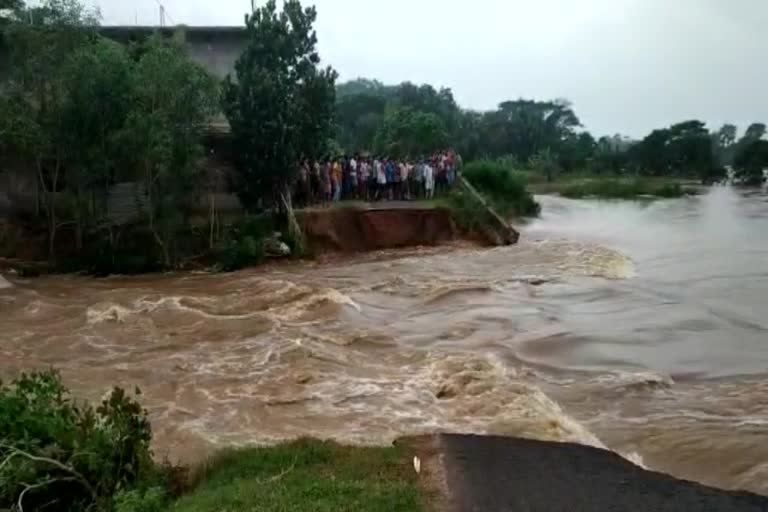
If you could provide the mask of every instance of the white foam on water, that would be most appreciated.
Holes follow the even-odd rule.
[[[0,289],[6,289],[11,288],[14,286],[1,275],[0,276]]]
[[[656,373],[648,371],[642,372],[615,372],[599,376],[594,379],[596,383],[614,388],[630,390],[653,389],[667,389],[672,387],[675,383],[671,376]]]

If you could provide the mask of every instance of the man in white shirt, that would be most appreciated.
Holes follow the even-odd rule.
[[[357,199],[358,185],[358,162],[353,155],[349,163],[349,169],[350,191],[350,197],[353,199]]]
[[[434,188],[435,184],[434,177],[434,170],[429,162],[425,162],[423,169],[423,173],[425,192],[427,199],[431,199],[434,194]]]

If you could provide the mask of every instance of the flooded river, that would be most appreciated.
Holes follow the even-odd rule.
[[[514,248],[480,249],[463,246],[372,254],[313,263],[269,266],[228,275],[189,274],[105,279],[59,277],[25,280],[9,277],[10,286],[0,287],[0,377],[10,377],[25,369],[55,366],[78,396],[97,400],[113,385],[140,387],[155,428],[157,454],[192,462],[222,446],[310,435],[357,443],[385,443],[400,435],[440,431],[491,433],[580,442],[608,448],[648,467],[721,487],[768,492],[768,239],[768,198],[720,188],[698,198],[643,203],[574,201],[545,197],[542,217],[522,228],[523,242]]]

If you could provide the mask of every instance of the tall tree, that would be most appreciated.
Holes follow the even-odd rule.
[[[737,127],[732,124],[725,124],[712,134],[714,151],[719,165],[722,166],[729,165],[732,163],[734,155],[734,148],[737,138]]]
[[[766,124],[762,123],[753,123],[749,125],[743,137],[744,140],[754,141],[762,139],[766,133]]]
[[[501,102],[497,111],[488,115],[489,129],[497,134],[493,137],[497,142],[492,153],[514,155],[522,161],[527,161],[533,156],[543,150],[548,149],[554,154],[558,152],[563,142],[573,135],[581,123],[568,102],[563,100],[547,101],[520,100]]]
[[[76,246],[82,248],[84,230],[88,227],[94,227],[104,217],[109,188],[116,174],[119,149],[117,135],[124,125],[131,102],[131,95],[136,84],[132,79],[132,64],[124,47],[114,42],[99,38],[75,52],[68,60],[63,72],[62,91],[65,98],[62,105],[62,122],[66,128],[62,134],[66,150],[67,182],[76,231]]]
[[[65,70],[72,55],[95,39],[99,13],[87,9],[76,0],[47,0],[39,6],[27,9],[23,14],[23,21],[13,22],[3,29],[3,36],[9,48],[11,75],[1,100],[10,104],[3,109],[14,116],[5,120],[6,144],[13,147],[18,154],[25,156],[31,161],[42,195],[42,206],[45,211],[48,231],[49,253],[53,257],[57,231],[62,224],[57,213],[60,209],[59,197],[69,146],[65,135],[68,130],[65,119],[66,92],[64,88]]]
[[[381,95],[365,92],[358,94],[346,94],[338,99],[336,107],[337,137],[341,146],[352,152],[360,152],[373,149],[374,139],[377,131],[383,122],[387,106],[387,98]]]
[[[768,141],[761,139],[758,139],[745,143],[735,157],[734,164],[736,171],[736,176],[742,184],[754,186],[762,184],[765,180],[765,170],[768,169]]]
[[[670,167],[673,172],[679,175],[703,175],[716,166],[711,138],[705,124],[697,120],[690,120],[670,126],[670,136],[666,150]]]
[[[436,114],[423,112],[404,107],[390,111],[387,115],[376,136],[376,147],[377,151],[399,158],[408,157],[414,158],[432,153],[445,148],[448,143],[448,135],[442,121]]]
[[[216,80],[202,68],[187,57],[179,47],[154,39],[136,64],[135,75],[136,83],[125,125],[120,139],[125,148],[132,167],[138,170],[146,193],[145,212],[149,229],[167,267],[173,264],[175,238],[179,229],[185,225],[187,206],[196,189],[201,175],[200,158],[202,154],[201,139],[207,123],[215,112],[218,101],[218,90]]]
[[[239,190],[246,207],[255,207],[262,198],[276,199],[296,177],[300,158],[318,158],[332,134],[335,99],[335,82],[337,74],[331,67],[320,69],[320,58],[316,49],[317,39],[313,25],[316,18],[315,7],[303,9],[299,0],[286,0],[282,11],[278,12],[275,0],[270,0],[246,16],[247,46],[235,65],[236,77],[227,76],[224,85],[224,109],[230,123],[234,139],[239,150],[238,161],[243,181]]]

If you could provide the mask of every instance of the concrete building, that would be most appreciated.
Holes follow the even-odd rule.
[[[142,41],[155,34],[180,41],[188,55],[214,75],[223,79],[228,73],[233,73],[235,63],[245,47],[247,35],[244,27],[200,27],[106,26],[99,29],[103,36],[124,44]],[[223,114],[212,119],[209,125],[209,132],[205,140],[206,156],[204,167],[210,180],[216,181],[218,185],[211,188],[204,200],[209,201],[216,196],[216,209],[226,214],[239,212],[241,208],[236,196],[230,193],[226,184],[234,171],[232,166],[228,140],[229,126]],[[38,185],[34,174],[25,169],[23,163],[9,161],[6,155],[0,155],[0,219],[11,213],[33,214],[39,210]],[[138,214],[141,207],[142,190],[138,183],[118,183],[113,186],[109,195],[109,213],[116,224],[128,222]],[[8,62],[7,49],[0,33],[0,80],[4,75]],[[206,213],[209,207],[204,201],[194,206],[193,211]]]
[[[234,71],[234,64],[246,45],[246,32],[244,27],[186,26],[166,27],[140,26],[105,26],[100,29],[100,33],[104,36],[122,43],[138,42],[156,34],[182,41],[188,55],[218,77],[223,78],[229,73]]]

